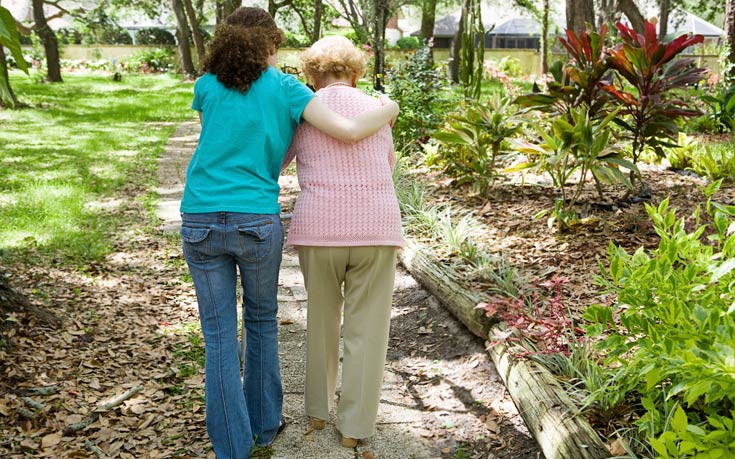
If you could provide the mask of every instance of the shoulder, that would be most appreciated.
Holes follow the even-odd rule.
[[[217,75],[210,73],[205,73],[197,79],[194,86],[197,91],[207,90],[214,87],[221,85],[217,79]]]

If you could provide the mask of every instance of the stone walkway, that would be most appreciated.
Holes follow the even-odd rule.
[[[527,436],[526,430],[491,365],[484,362],[485,370],[490,373],[482,393],[470,394],[470,401],[460,400],[455,382],[446,389],[431,406],[418,395],[415,384],[423,384],[424,369],[409,376],[390,355],[387,363],[376,435],[353,449],[341,448],[333,417],[325,430],[312,432],[303,413],[303,393],[305,354],[306,294],[295,251],[285,248],[279,283],[280,356],[284,388],[284,414],[289,424],[273,445],[275,452],[273,459],[431,459],[445,457],[457,457],[490,459],[510,456],[485,452],[481,455],[461,456],[452,448],[443,448],[447,443],[441,443],[434,433],[427,431],[427,424],[440,424],[446,418],[448,429],[454,428],[447,422],[458,423],[457,416],[475,418],[480,417],[473,406],[481,398],[494,398],[493,412],[506,413],[514,435]],[[169,144],[159,160],[159,215],[166,230],[176,231],[180,224],[178,208],[184,182],[186,167],[197,142],[199,127],[197,122],[182,124],[170,139]],[[473,356],[468,368],[478,368],[477,359],[485,355],[482,345],[457,324],[447,325],[452,320],[440,319],[445,330],[444,337],[452,333],[457,334],[458,355]],[[441,309],[437,302],[426,293],[416,296],[414,291],[421,288],[405,271],[399,269],[396,281],[396,295],[411,296],[421,299],[423,305],[430,304],[435,308]],[[406,315],[417,310],[427,307],[394,308],[393,316]],[[410,336],[394,336],[393,327],[391,343],[410,340]],[[426,386],[438,391],[443,388],[437,378]],[[534,453],[515,457],[521,459],[539,457]],[[479,423],[482,428],[485,421],[484,414]],[[438,368],[442,363],[431,364]]]

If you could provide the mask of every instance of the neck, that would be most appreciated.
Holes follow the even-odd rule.
[[[329,77],[331,78],[326,78],[322,81],[320,81],[316,88],[317,90],[332,86],[341,86],[354,87],[353,83],[350,78],[344,77],[346,78]]]

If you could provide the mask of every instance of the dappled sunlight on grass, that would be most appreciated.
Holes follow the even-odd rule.
[[[64,84],[41,84],[14,72],[10,78],[19,99],[30,107],[15,111],[2,111],[0,120],[0,250],[22,251],[33,246],[53,256],[69,257],[82,263],[105,256],[110,234],[118,224],[108,221],[108,206],[94,206],[89,203],[109,198],[131,184],[148,187],[154,180],[155,160],[176,123],[192,117],[195,113],[190,109],[192,85],[170,75],[125,75],[122,82],[115,82],[107,75],[64,75]]]

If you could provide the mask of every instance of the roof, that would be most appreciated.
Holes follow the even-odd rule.
[[[540,24],[530,17],[524,16],[531,14],[527,12],[511,6],[503,7],[487,7],[483,4],[481,12],[485,29],[491,34],[516,35],[541,35],[541,28]],[[456,34],[461,14],[461,8],[453,13],[447,15],[435,21],[434,34],[435,37],[452,37]],[[555,27],[558,24],[563,24],[563,19],[561,23],[557,17],[551,20]],[[420,31],[415,31],[410,35],[419,35]]]
[[[700,34],[706,37],[720,37],[724,35],[724,30],[689,12],[677,9],[673,11],[670,15],[667,28],[668,34],[676,35],[687,34]]]
[[[524,15],[529,13],[509,7],[501,10],[482,7],[482,12],[484,25],[489,34],[500,35],[541,35],[541,26],[537,21]],[[722,29],[687,11],[676,9],[671,11],[667,27],[669,35],[694,34],[700,34],[706,37],[720,37],[725,34]],[[434,37],[450,37],[455,35],[458,26],[461,9],[439,19],[435,22]],[[561,17],[550,21],[561,30],[565,29],[565,20]],[[652,11],[649,17],[657,15],[658,11]],[[415,31],[410,35],[419,35],[419,31]],[[495,22],[487,20],[494,17]],[[496,27],[490,30],[494,22]]]
[[[541,35],[541,25],[533,19],[517,17],[519,18],[513,18],[506,21],[495,27],[489,34],[496,35]]]

